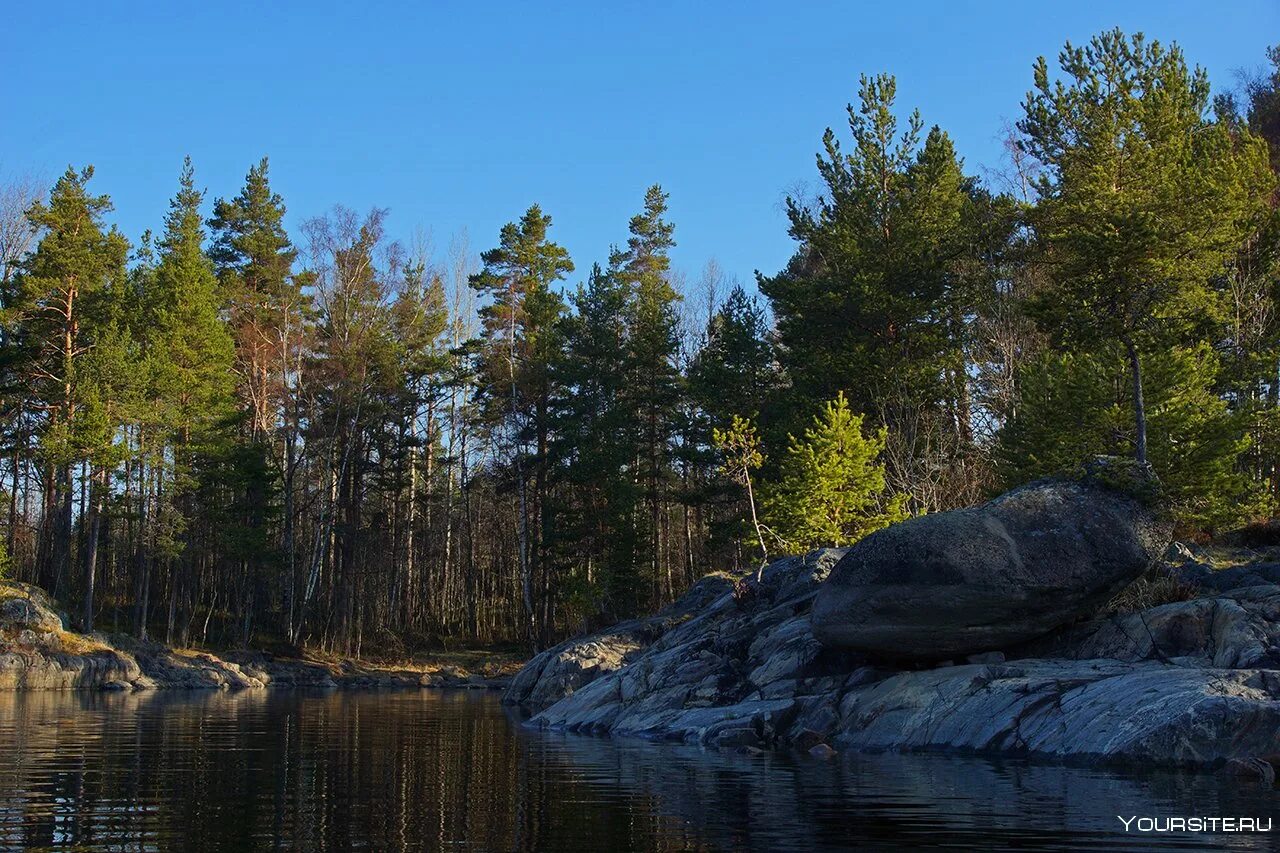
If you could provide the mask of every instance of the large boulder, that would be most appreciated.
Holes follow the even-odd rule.
[[[1143,501],[1115,489],[1086,481],[1048,480],[1026,485],[978,507],[915,518],[877,532],[851,548],[816,595],[811,617],[814,636],[825,645],[897,660],[939,660],[1004,648],[1027,641],[1093,613],[1151,566],[1169,544],[1170,529]]]

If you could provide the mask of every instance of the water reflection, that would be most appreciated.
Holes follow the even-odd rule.
[[[43,692],[0,695],[0,844],[7,848],[146,849],[280,849],[689,850],[734,849],[791,850],[947,846],[1031,849],[1136,849],[1144,839],[1124,835],[1114,815],[1278,815],[1274,793],[1197,775],[1164,774],[1136,777],[1054,767],[937,757],[875,756],[829,761],[711,752],[680,746],[541,734],[516,727],[491,694],[432,691],[310,694],[256,691],[233,694],[160,692],[126,695]],[[1184,836],[1162,841],[1210,848],[1263,846],[1268,835]]]

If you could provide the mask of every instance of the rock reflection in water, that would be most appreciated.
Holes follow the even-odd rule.
[[[830,761],[706,751],[684,746],[530,732],[519,728],[491,694],[439,691],[309,694],[280,691],[114,694],[61,692],[0,693],[0,847],[86,849],[305,849],[664,850],[742,849],[806,850],[929,845],[1066,849],[1108,845],[1132,850],[1142,839],[1124,835],[1115,815],[1273,814],[1276,803],[1267,791],[1227,786],[1214,777],[1163,774],[1137,778],[1083,770],[927,756],[851,757]],[[1259,844],[1266,836],[1181,836],[1209,847]]]

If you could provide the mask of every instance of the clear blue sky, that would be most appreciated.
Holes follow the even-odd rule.
[[[899,79],[899,104],[950,131],[971,172],[999,164],[1001,123],[1017,118],[1035,57],[1114,25],[1180,44],[1221,90],[1233,86],[1237,70],[1261,68],[1267,44],[1280,41],[1280,4],[1277,0],[1008,3],[917,2],[909,3],[706,2],[582,3],[283,2],[186,4],[4,2],[0,62],[0,172],[55,177],[68,163],[96,165],[95,189],[114,196],[117,222],[132,239],[148,226],[158,230],[184,154],[194,157],[199,184],[213,197],[234,195],[248,166],[265,153],[271,158],[273,183],[288,203],[292,227],[338,202],[359,209],[388,206],[395,237],[429,226],[439,244],[465,226],[477,251],[493,244],[499,227],[535,201],[554,217],[554,236],[571,250],[581,275],[619,241],[648,184],[658,181],[669,191],[678,244],[674,262],[694,279],[709,256],[747,282],[754,269],[775,272],[792,252],[779,202],[790,187],[815,180],[813,157],[825,126],[841,127],[860,72],[890,71]]]

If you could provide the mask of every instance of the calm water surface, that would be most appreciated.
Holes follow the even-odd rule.
[[[534,733],[521,728],[491,693],[422,690],[401,692],[157,692],[127,695],[59,692],[0,693],[0,848],[102,850],[300,849],[651,850],[1021,849],[1270,849],[1280,834],[1185,835],[1156,839],[1125,835],[1115,815],[1256,815],[1280,820],[1276,793],[1211,777],[1164,773],[1137,777],[1022,763],[916,756],[849,757],[831,761],[713,752],[683,746]]]

